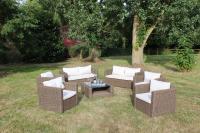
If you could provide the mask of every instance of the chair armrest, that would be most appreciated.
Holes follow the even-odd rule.
[[[112,69],[107,69],[106,71],[105,69],[104,76],[109,75],[113,74],[112,73]]]
[[[60,72],[61,76],[62,74],[65,81],[66,82],[68,82],[68,74],[63,71],[63,69],[61,69]]]
[[[144,71],[142,71],[140,72],[135,74],[134,79],[135,84],[136,83],[145,81],[144,80]]]
[[[151,91],[150,90],[150,83],[146,83],[148,84],[135,85],[135,89],[133,90],[135,94],[144,93]]]
[[[161,90],[152,92],[152,99],[151,97],[152,102],[152,106],[154,107],[158,106],[162,106],[163,104],[167,105],[166,104],[169,106],[173,106],[174,105],[175,107],[176,101],[176,90],[172,87],[169,89],[165,90]]]
[[[44,98],[50,99],[54,99],[58,101],[59,101],[63,100],[63,88],[49,87],[41,85],[40,84],[38,91],[39,95],[43,97]]]
[[[78,84],[76,83],[66,82],[64,83],[65,89],[66,90],[70,90],[78,92]]]

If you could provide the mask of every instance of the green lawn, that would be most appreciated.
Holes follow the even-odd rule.
[[[77,59],[71,59],[65,62],[50,64],[36,64],[5,66],[0,66],[0,132],[4,133],[20,133],[24,132],[41,133],[47,132],[79,133],[144,133],[200,133],[200,127],[199,125],[200,121],[200,56],[197,57],[197,63],[192,72],[185,73],[177,72],[176,67],[173,65],[172,60],[173,56],[147,56],[145,65],[146,69],[161,72],[167,77],[167,79],[173,83],[177,90],[177,109],[175,113],[153,118],[147,116],[134,108],[130,100],[131,90],[119,88],[115,88],[115,93],[114,97],[96,98],[89,99],[85,97],[82,98],[78,106],[61,114],[43,110],[38,107],[38,101],[36,85],[36,77],[44,71],[51,70],[56,73],[58,73],[60,68],[64,66],[74,66],[84,64]],[[130,66],[130,62],[131,58],[123,56],[124,57],[108,57],[97,63],[92,65],[98,69],[101,78],[103,78],[104,72],[105,69],[110,68],[114,65]]]

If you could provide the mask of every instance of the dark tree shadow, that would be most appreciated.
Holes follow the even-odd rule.
[[[66,62],[63,62],[59,63],[52,63],[36,64],[19,64],[5,65],[1,65],[0,68],[0,78],[6,77],[13,74],[18,73],[27,73],[36,71],[41,70],[45,71],[48,70],[56,70],[62,67],[68,63]]]
[[[146,56],[146,63],[152,63],[156,65],[159,65],[167,69],[172,71],[176,71],[177,73],[178,69],[173,65],[169,65],[172,64],[174,64],[174,56],[172,55],[152,55],[150,56]]]
[[[122,59],[120,60],[125,60],[129,63],[127,64],[130,64],[131,66],[132,62],[131,56],[112,56],[108,57],[104,57],[104,58],[113,60],[117,60]]]
[[[170,65],[170,64],[174,64],[173,59],[174,61],[174,56],[172,55],[146,55],[145,58],[145,63],[152,63],[156,65],[159,65],[169,70],[174,71],[178,71],[178,70],[174,65]],[[118,59],[125,60],[129,63],[128,64],[132,65],[132,61],[131,56],[112,56],[110,57],[106,57],[107,59],[116,60],[120,60]],[[145,66],[144,67],[145,69]]]

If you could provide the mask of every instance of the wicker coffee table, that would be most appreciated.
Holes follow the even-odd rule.
[[[104,83],[105,85],[100,86],[96,85],[98,86],[95,85],[91,82],[84,82],[81,86],[82,92],[84,92],[85,96],[89,97],[87,98],[98,96],[113,96],[113,90],[112,86]]]

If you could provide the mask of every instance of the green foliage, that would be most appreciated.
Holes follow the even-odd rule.
[[[67,15],[69,18],[69,30],[68,34],[69,38],[72,38],[80,40],[88,44],[88,46],[84,45],[84,46],[92,48],[97,48],[95,49],[102,48],[111,47],[117,45],[121,45],[122,47],[122,37],[123,37],[120,31],[123,21],[123,4],[120,0],[114,1],[105,1],[99,2],[92,0],[88,0],[90,1],[79,1],[70,5],[70,9],[69,13],[65,14],[65,19]],[[78,47],[81,48],[83,47]]]
[[[194,65],[195,63],[194,51],[191,49],[189,40],[187,38],[183,37],[179,39],[179,46],[177,51],[176,60],[175,58],[176,65],[180,71],[190,71]]]
[[[168,10],[166,10],[164,19],[163,20],[158,29],[158,30],[163,31],[159,33],[165,35],[167,45],[168,44],[172,44],[170,45],[177,44],[180,37],[181,36],[185,36],[191,40],[191,45],[195,46],[200,45],[199,41],[200,35],[200,11],[200,4],[199,0],[189,0],[191,1],[185,0],[176,0],[178,1],[174,1],[169,7]]]
[[[10,20],[4,25],[2,30],[1,33],[8,38],[14,42],[15,42],[16,46],[19,50],[23,56],[24,61],[29,62],[53,62],[57,61],[62,60],[66,57],[65,54],[65,49],[60,38],[59,30],[57,26],[53,21],[53,15],[51,12],[47,12],[47,10],[39,3],[35,0],[31,1],[29,1],[25,4],[20,7],[19,6],[20,13],[16,15],[15,19]]]

